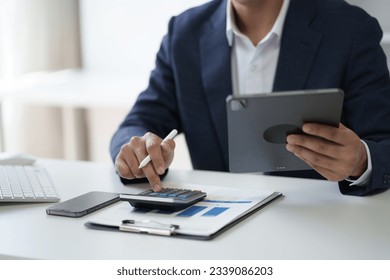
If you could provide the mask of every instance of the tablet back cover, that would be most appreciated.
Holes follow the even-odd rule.
[[[302,133],[301,128],[304,123],[313,122],[338,126],[340,121],[344,95],[343,91],[339,89],[325,89],[323,90],[312,90],[281,92],[277,92],[266,94],[245,95],[237,96],[229,96],[226,101],[227,107],[229,154],[229,168],[231,172],[261,172],[305,170],[312,168],[286,149],[286,136],[291,133]]]

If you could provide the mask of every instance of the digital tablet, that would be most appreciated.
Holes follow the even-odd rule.
[[[311,90],[280,92],[275,92],[267,94],[261,94],[230,96],[226,99],[227,110],[229,157],[229,168],[231,172],[263,172],[280,171],[303,170],[312,168],[286,149],[286,136],[293,133],[303,133],[301,129],[304,123],[311,122],[339,126],[344,96],[342,89],[322,89],[320,90]]]

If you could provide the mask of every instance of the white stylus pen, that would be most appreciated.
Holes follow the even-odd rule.
[[[175,129],[173,129],[163,140],[163,142],[167,140],[172,139],[177,135],[178,131]],[[150,160],[150,155],[149,155],[142,160],[139,166],[139,170],[140,169],[144,167],[149,163],[151,159]]]

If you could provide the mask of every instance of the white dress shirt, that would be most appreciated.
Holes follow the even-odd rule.
[[[278,16],[270,32],[255,46],[248,37],[240,32],[237,27],[235,22],[232,5],[230,0],[228,0],[227,11],[227,26],[226,33],[229,44],[232,48],[232,68],[233,88],[234,94],[240,95],[245,94],[267,93],[272,91],[279,53],[280,49],[280,45],[284,23],[290,2],[290,0],[284,1]]]
[[[229,45],[232,47],[231,58],[231,66],[233,93],[235,95],[255,94],[272,92],[280,49],[280,45],[282,37],[284,23],[287,15],[290,0],[284,0],[278,16],[270,32],[255,46],[247,36],[241,33],[237,27],[234,16],[231,0],[227,0],[227,11],[226,34]],[[351,186],[355,185],[360,186],[367,184],[372,172],[372,166],[369,148],[363,140],[367,152],[368,164],[366,172],[357,180],[350,180]]]

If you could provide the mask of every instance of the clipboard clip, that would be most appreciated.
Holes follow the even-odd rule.
[[[119,226],[119,230],[122,231],[140,233],[144,233],[157,235],[168,236],[173,235],[175,232],[179,227],[180,226],[171,224],[169,225],[154,221],[150,220],[138,221],[132,220],[126,219],[128,220],[122,220],[122,224]]]

